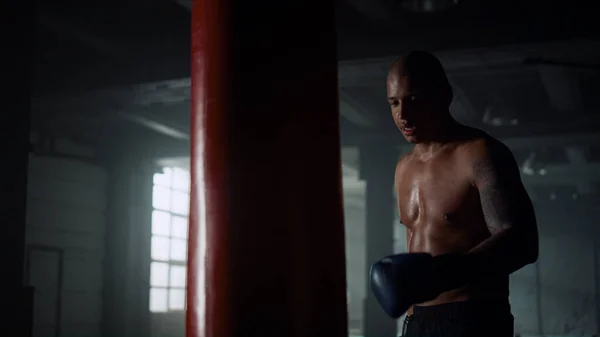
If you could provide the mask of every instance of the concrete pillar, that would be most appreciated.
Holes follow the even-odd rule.
[[[135,155],[140,151],[130,147],[128,150],[123,150],[123,154],[110,163],[108,168],[109,176],[106,245],[103,276],[103,335],[108,336],[150,336],[149,290],[150,286],[150,254],[153,175],[159,169],[149,161]]]
[[[384,146],[364,147],[360,149],[360,179],[366,181],[365,205],[366,221],[366,260],[367,294],[364,308],[363,333],[365,337],[391,337],[396,336],[396,321],[387,316],[381,308],[372,294],[369,283],[368,276],[371,264],[377,260],[394,252],[394,234],[393,225],[396,205],[393,191],[395,166],[399,155],[392,146]]]

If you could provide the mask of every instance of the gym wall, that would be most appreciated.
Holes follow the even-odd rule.
[[[56,143],[56,152],[51,155],[30,154],[27,199],[27,233],[26,237],[27,251],[26,275],[29,284],[35,287],[34,324],[33,328],[34,336],[89,337],[101,336],[103,272],[103,261],[105,250],[107,188],[107,175],[105,169],[86,160],[94,156],[91,150],[59,138]]]
[[[63,139],[56,139],[53,150],[30,155],[28,188],[27,233],[28,262],[26,268],[29,285],[35,286],[34,337],[109,337],[148,336],[151,324],[148,303],[149,284],[152,176],[156,169],[154,165],[141,159],[136,149],[120,148],[114,152],[113,160],[100,164],[94,150]]]

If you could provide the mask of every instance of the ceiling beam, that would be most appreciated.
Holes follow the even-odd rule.
[[[174,1],[183,7],[190,11],[192,10],[193,2],[193,0],[176,0]]]
[[[32,103],[32,118],[41,123],[46,124],[53,120],[62,120],[81,121],[122,119],[142,126],[155,132],[172,138],[181,141],[189,142],[189,127],[185,125],[178,125],[177,120],[181,120],[183,116],[189,116],[190,102],[179,96],[174,95],[170,97],[156,97],[147,86],[124,88],[117,90],[106,90],[78,95],[68,98],[62,97],[50,97],[34,99]],[[172,103],[163,104],[155,103],[161,101],[169,101]]]
[[[393,15],[398,14],[393,11],[393,7],[390,2],[379,0],[349,0],[349,2],[354,9],[363,15],[369,20],[373,23],[381,24],[383,22],[387,22],[391,19]]]
[[[600,50],[598,41],[586,40],[557,41],[557,42],[472,49],[468,50],[459,50],[435,53],[444,67],[449,76],[460,76],[493,72],[502,73],[527,69],[537,70],[537,65],[526,62],[530,57],[541,55],[547,58],[567,59],[574,61],[593,58],[600,59]],[[380,85],[385,82],[385,74],[399,55],[383,58],[356,60],[340,62],[338,68],[338,77],[340,86],[363,86]],[[582,48],[589,52],[584,55],[578,51]],[[577,53],[569,52],[577,49]]]
[[[361,105],[343,90],[343,88],[339,88],[339,103],[340,115],[356,125],[362,127],[366,127],[366,128],[375,126],[377,123],[377,117],[366,108]]]
[[[553,108],[560,112],[569,112],[579,110],[583,108],[583,98],[581,92],[579,75],[577,71],[564,67],[549,65],[538,65],[537,68],[539,72],[541,80],[548,95],[551,104]]]
[[[493,67],[513,67],[516,65],[520,65],[527,55],[527,51],[521,47],[510,50],[495,51],[488,49],[481,49],[473,51],[460,51],[435,53],[445,69],[449,74],[463,70],[482,69]],[[338,69],[340,86],[350,86],[371,85],[374,83],[384,83],[387,70],[394,63],[398,56],[392,56],[392,57],[373,59],[345,61],[339,63]]]
[[[119,48],[115,48],[114,43],[109,42],[105,39],[94,34],[79,25],[69,22],[69,19],[61,18],[46,10],[38,9],[36,12],[36,20],[38,24],[47,29],[74,41],[83,46],[95,51],[99,54],[114,59],[118,59],[123,57],[123,51]]]
[[[183,130],[179,128],[169,125],[169,123],[161,122],[143,116],[131,114],[125,114],[123,117],[128,120],[148,128],[157,132],[176,139],[185,141],[189,141],[190,139],[189,131]]]
[[[115,102],[119,104],[138,105],[151,105],[157,103],[175,103],[190,100],[191,81],[189,77],[161,81],[147,83],[143,83],[135,85],[113,86],[100,89],[88,90],[77,92],[54,93],[51,95],[43,95],[34,97],[33,103],[39,107],[45,106],[72,105],[79,105],[90,104],[90,102]]]
[[[480,117],[479,115],[473,106],[470,100],[460,86],[450,76],[449,80],[453,90],[453,95],[454,97],[451,103],[449,108],[450,112],[454,118],[460,122],[468,122],[479,121]]]

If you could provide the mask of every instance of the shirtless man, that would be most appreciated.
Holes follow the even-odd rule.
[[[452,91],[441,64],[432,54],[419,51],[408,54],[394,63],[387,78],[387,95],[394,121],[408,142],[414,144],[414,149],[398,161],[395,173],[395,185],[401,222],[406,228],[408,253],[390,256],[374,264],[371,271],[372,290],[382,306],[390,316],[397,318],[409,309],[404,324],[403,335],[408,337],[417,336],[440,337],[453,336],[513,336],[513,319],[508,301],[509,274],[537,260],[538,252],[537,226],[533,206],[521,181],[519,168],[510,150],[503,144],[482,131],[459,124],[449,113]]]

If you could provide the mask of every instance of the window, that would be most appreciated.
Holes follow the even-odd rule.
[[[164,168],[162,173],[155,174],[153,179],[152,212],[152,221],[150,286],[150,312],[184,311],[186,306],[186,271],[189,203],[190,180],[189,171],[177,168]]]

